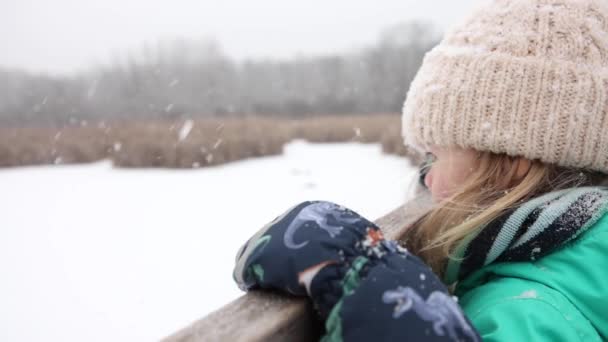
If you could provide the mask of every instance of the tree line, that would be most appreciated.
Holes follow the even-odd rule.
[[[0,70],[0,122],[18,124],[31,123],[76,124],[113,119],[208,117],[270,116],[297,118],[331,114],[396,113],[400,111],[407,90],[426,52],[437,43],[441,35],[430,23],[414,21],[396,25],[384,31],[373,46],[334,55],[308,57],[304,56],[286,60],[266,59],[252,59],[237,61],[225,56],[219,43],[213,40],[175,40],[146,46],[122,60],[72,76],[56,76],[36,75],[16,70]]]

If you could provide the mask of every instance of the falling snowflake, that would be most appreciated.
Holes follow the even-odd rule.
[[[516,299],[522,299],[533,298],[537,298],[538,296],[536,291],[534,290],[528,290],[523,292],[519,295],[514,297]]]
[[[191,131],[194,125],[193,120],[189,119],[188,118],[183,124],[179,132],[179,137],[178,135],[179,141],[182,141],[187,138]]]
[[[440,84],[430,84],[426,89],[427,92],[431,93],[436,92],[444,88],[444,86]]]
[[[89,87],[86,95],[87,99],[90,99],[94,97],[97,91],[98,81],[96,80],[92,82],[92,83]]]

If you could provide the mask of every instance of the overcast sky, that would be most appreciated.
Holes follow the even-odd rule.
[[[113,57],[126,55],[128,51],[142,46],[144,42],[155,42],[161,39],[214,37],[220,42],[225,53],[235,58],[258,57],[288,57],[298,54],[315,55],[341,51],[371,44],[383,29],[412,18],[429,19],[442,28],[456,23],[474,7],[488,0],[231,0],[0,0],[0,67],[15,67],[37,72],[68,73],[100,63],[108,63]]]

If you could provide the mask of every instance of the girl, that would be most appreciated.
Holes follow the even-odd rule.
[[[409,229],[402,243],[409,251],[383,238],[377,226],[347,208],[328,202],[304,202],[289,210],[264,227],[240,250],[234,275],[242,288],[275,288],[311,298],[322,319],[326,320],[326,340],[338,341],[395,340],[429,341],[441,340],[492,341],[608,341],[608,275],[608,188],[601,186],[608,169],[608,3],[598,0],[494,0],[446,35],[442,42],[425,56],[424,62],[409,90],[403,109],[403,134],[406,144],[427,153],[428,161],[422,171],[424,181],[436,205]]]

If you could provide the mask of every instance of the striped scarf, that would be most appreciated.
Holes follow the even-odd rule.
[[[532,261],[540,258],[579,236],[600,219],[608,210],[608,187],[577,187],[551,192],[532,199],[513,209],[508,210],[476,233],[468,237],[456,248],[455,259],[449,259],[444,280],[448,285],[463,279],[477,270],[492,263],[505,262]]]

